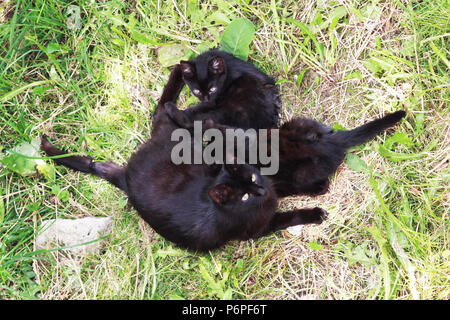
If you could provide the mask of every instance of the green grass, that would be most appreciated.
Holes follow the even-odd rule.
[[[352,128],[389,111],[407,109],[408,117],[396,129],[354,150],[333,179],[329,193],[316,198],[292,197],[281,202],[281,208],[321,206],[330,212],[329,220],[319,226],[306,226],[297,238],[284,231],[255,241],[232,243],[207,255],[194,254],[177,249],[152,231],[126,203],[126,197],[104,181],[57,167],[48,159],[41,173],[22,175],[0,163],[0,299],[208,299],[302,299],[446,299],[450,298],[449,193],[449,59],[450,8],[447,0],[400,1],[207,1],[121,1],[78,1],[66,2],[54,0],[18,1],[9,0],[0,5],[0,158],[8,156],[7,150],[47,133],[58,145],[102,159],[124,163],[136,147],[149,138],[153,111],[169,72],[161,51],[162,45],[175,45],[173,55],[185,55],[218,46],[225,27],[235,18],[246,17],[255,25],[256,31],[248,59],[273,76],[280,84],[283,100],[283,119],[299,116],[308,116],[338,127]],[[58,217],[75,218],[84,216],[113,216],[114,226],[100,254],[82,259],[70,257],[63,251],[36,251],[32,242],[41,220]],[[181,105],[196,102],[185,89]],[[80,25],[76,23],[78,7],[80,11]]]

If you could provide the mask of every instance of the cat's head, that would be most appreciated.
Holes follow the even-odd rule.
[[[237,213],[250,212],[260,208],[270,198],[274,197],[274,192],[272,192],[270,182],[261,175],[258,169],[247,164],[224,164],[216,182],[217,184],[208,191],[209,198],[219,206],[230,212]]]
[[[333,131],[331,128],[315,120],[306,118],[295,118],[282,125],[280,129],[283,134],[287,135],[288,139],[292,141],[302,141],[308,143],[313,143],[317,142],[325,135],[332,133]]]
[[[225,62],[223,58],[219,56],[208,57],[200,56],[196,59],[187,61],[181,61],[180,64],[184,80],[194,95],[202,102],[215,102],[215,101],[223,89],[227,75]]]

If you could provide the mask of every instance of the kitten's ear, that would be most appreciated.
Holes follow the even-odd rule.
[[[211,199],[218,204],[223,204],[228,201],[232,194],[232,188],[225,184],[219,184],[210,189],[208,193]]]
[[[184,77],[189,78],[193,76],[194,74],[194,68],[192,64],[188,61],[180,61],[180,64],[182,72]]]
[[[314,132],[308,132],[305,137],[305,140],[312,143],[313,142],[317,142],[319,140],[319,136],[318,133]]]
[[[213,73],[214,74],[221,74],[225,72],[225,63],[222,57],[216,56],[218,57],[215,57],[211,60],[210,61],[208,67],[209,71]]]

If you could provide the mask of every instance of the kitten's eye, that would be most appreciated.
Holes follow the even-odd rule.
[[[253,183],[256,181],[256,175],[254,174],[253,173],[251,178]]]
[[[193,93],[196,95],[199,95],[200,94],[200,90],[196,89],[193,89]]]
[[[215,87],[211,87],[209,90],[209,92],[213,93],[214,92],[218,89]]]
[[[244,196],[242,197],[242,201],[244,201],[248,200],[249,196],[249,194],[248,193],[244,194]]]

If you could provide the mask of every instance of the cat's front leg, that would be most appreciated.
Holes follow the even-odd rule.
[[[164,87],[163,92],[160,99],[158,103],[157,110],[163,108],[166,102],[173,102],[175,103],[185,83],[184,82],[181,67],[178,63],[172,70],[168,81]]]
[[[164,104],[164,108],[169,117],[180,127],[182,128],[189,129],[193,127],[193,120],[189,117],[185,111],[181,110],[176,107],[175,103],[171,102],[167,102]]]

